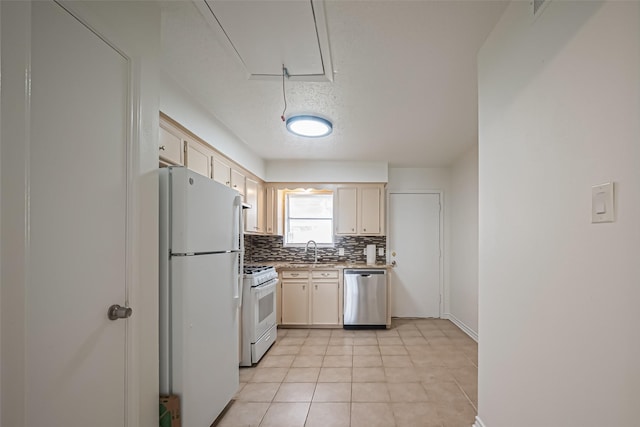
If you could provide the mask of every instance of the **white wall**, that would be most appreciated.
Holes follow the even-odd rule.
[[[266,163],[266,181],[271,182],[381,182],[388,182],[388,166],[386,162],[365,162],[343,161],[321,161],[299,160],[268,160]]]
[[[535,21],[531,17],[528,2],[515,1],[509,6],[479,54],[479,332],[479,416],[486,427],[640,426],[640,368],[640,333],[640,261],[640,2],[587,2],[551,1]],[[591,224],[591,185],[615,180],[617,202],[616,223]]]
[[[164,72],[161,77],[160,110],[221,152],[260,178],[265,180],[265,164],[263,159],[256,155],[253,151],[210,112],[203,107],[174,80]]]
[[[450,318],[472,336],[477,338],[478,326],[478,147],[475,145],[455,161],[451,168],[451,235],[450,290]]]
[[[426,190],[442,191],[443,217],[444,224],[442,224],[443,228],[444,264],[443,278],[444,288],[444,312],[441,317],[447,318],[450,310],[449,304],[450,300],[449,294],[450,274],[450,237],[451,233],[450,222],[450,214],[451,210],[450,201],[451,183],[450,168],[389,168],[389,181],[387,187],[387,192],[397,191]]]
[[[131,58],[134,87],[131,88],[137,101],[133,117],[134,126],[132,142],[132,217],[130,223],[132,242],[129,300],[136,313],[129,321],[131,326],[128,341],[133,366],[129,375],[128,391],[133,402],[128,417],[131,425],[148,426],[158,424],[158,323],[158,198],[157,171],[159,88],[158,60],[160,51],[160,9],[154,2],[71,2],[66,4],[96,31],[107,38]],[[2,164],[1,189],[2,218],[1,287],[2,348],[1,414],[0,424],[4,427],[25,425],[25,401],[28,392],[25,388],[25,378],[28,374],[25,365],[25,311],[29,308],[27,296],[29,244],[29,175],[38,171],[29,171],[29,95],[25,73],[30,71],[31,5],[25,2],[1,2],[2,18],[2,144],[0,148]],[[100,159],[78,159],[78,161],[100,161]]]

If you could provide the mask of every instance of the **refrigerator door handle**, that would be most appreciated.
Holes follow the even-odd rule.
[[[244,252],[245,248],[244,243],[244,234],[243,236],[244,225],[243,204],[241,195],[237,195],[235,198],[234,204],[237,210],[237,219],[236,223],[237,227],[237,233],[239,252],[239,269],[237,277],[237,282],[235,286],[236,288],[234,292],[234,298],[237,302],[238,307],[242,307],[243,291],[243,281],[244,259]]]
[[[233,291],[233,298],[236,302],[236,305],[239,307],[241,304],[241,291],[238,285],[237,284],[232,286],[234,287]],[[242,268],[242,255],[240,252],[238,255],[238,263],[239,269],[241,272]],[[238,278],[240,277],[240,273],[238,273]],[[240,282],[239,278],[237,282]]]

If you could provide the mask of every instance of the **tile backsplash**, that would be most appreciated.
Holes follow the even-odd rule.
[[[276,262],[313,262],[314,254],[312,248],[306,254],[304,247],[283,247],[283,236],[245,235],[245,263]],[[365,248],[369,244],[376,244],[376,263],[385,263],[386,255],[379,256],[377,248],[386,248],[386,236],[335,236],[334,248],[318,247],[318,262],[330,263],[345,262],[351,262],[362,263],[366,262]],[[338,256],[338,248],[344,248],[345,256]]]

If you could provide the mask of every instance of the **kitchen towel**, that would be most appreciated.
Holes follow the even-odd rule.
[[[376,261],[376,245],[372,244],[368,244],[366,248],[366,263],[369,265],[375,265]]]

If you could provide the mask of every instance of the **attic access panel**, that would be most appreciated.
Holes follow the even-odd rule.
[[[282,78],[282,64],[286,66],[292,80],[315,81],[333,81],[323,0],[294,1],[288,0],[195,0],[194,2],[229,52],[242,63],[250,79]]]

